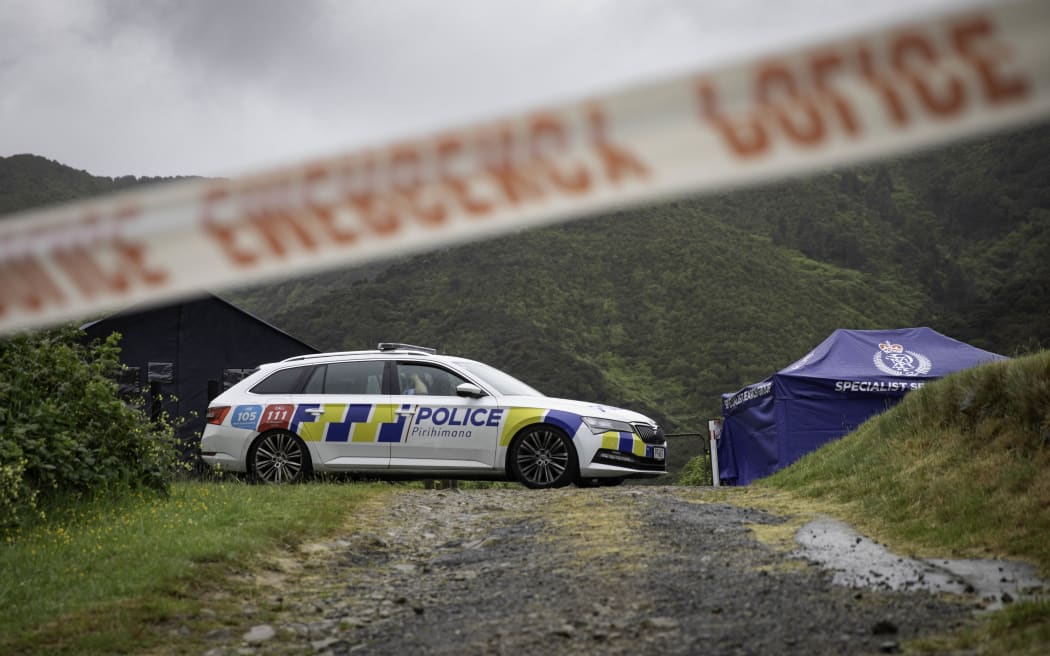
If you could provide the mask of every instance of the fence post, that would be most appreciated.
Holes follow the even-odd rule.
[[[717,446],[717,441],[720,437],[722,420],[717,419],[708,421],[710,445],[712,477],[713,487],[720,487],[719,468]]]

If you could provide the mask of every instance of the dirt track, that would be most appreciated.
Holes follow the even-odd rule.
[[[265,624],[218,632],[207,638],[207,655],[234,654],[751,654],[892,653],[917,636],[948,632],[972,616],[966,599],[937,598],[922,592],[861,591],[832,584],[830,574],[757,540],[752,526],[775,526],[784,520],[756,510],[715,503],[702,491],[668,487],[626,486],[618,488],[533,491],[514,489],[457,491],[405,490],[367,507],[363,529],[325,544],[312,545],[276,564],[266,602],[278,612]]]

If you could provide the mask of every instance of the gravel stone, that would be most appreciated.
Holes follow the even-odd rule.
[[[277,635],[275,630],[271,625],[264,624],[253,626],[242,638],[245,642],[252,643],[261,643],[272,639]]]
[[[679,622],[673,618],[665,617],[654,617],[645,619],[642,624],[643,628],[659,631],[673,630],[679,628]]]

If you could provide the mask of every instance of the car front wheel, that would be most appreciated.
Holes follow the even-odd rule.
[[[250,449],[248,460],[248,467],[251,479],[257,482],[278,484],[302,482],[310,475],[311,465],[305,445],[298,437],[288,431],[277,431],[262,435]]]
[[[516,438],[510,448],[510,467],[513,477],[527,487],[535,489],[561,487],[571,483],[578,477],[578,470],[575,449],[567,435],[557,429],[547,426],[537,426],[528,429]]]

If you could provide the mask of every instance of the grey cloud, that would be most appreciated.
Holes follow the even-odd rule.
[[[329,21],[331,5],[321,0],[290,2],[279,0],[226,0],[219,2],[204,0],[103,0],[101,5],[104,30],[118,32],[136,29],[149,33],[183,65],[191,68],[194,74],[225,83],[250,83],[259,79],[285,79],[308,61],[332,61],[343,44],[337,43]]]
[[[915,12],[953,0],[703,0],[107,0],[0,0],[0,155],[33,151],[99,174],[221,174],[390,139],[581,96],[731,58],[860,21]]]

